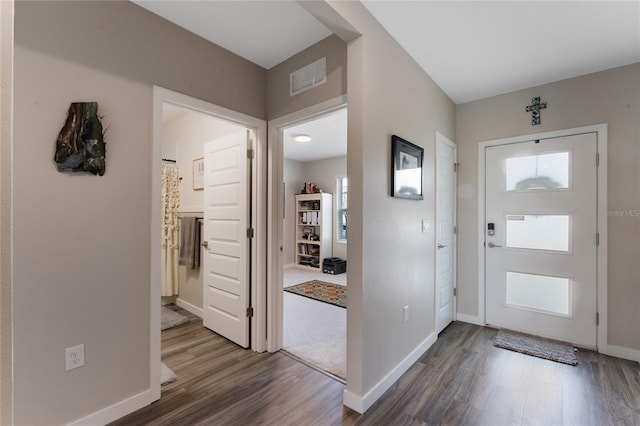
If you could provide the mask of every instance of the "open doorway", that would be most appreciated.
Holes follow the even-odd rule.
[[[236,164],[242,163],[245,190],[241,191],[245,200],[246,219],[237,226],[238,240],[242,236],[242,246],[246,247],[245,308],[238,307],[239,316],[246,326],[244,340],[238,345],[258,351],[265,351],[264,315],[265,316],[265,270],[266,254],[263,247],[267,241],[262,237],[266,221],[257,212],[265,209],[264,154],[266,122],[184,95],[154,86],[154,123],[152,199],[155,213],[151,218],[152,239],[151,268],[151,362],[152,386],[160,398],[161,366],[161,355],[181,353],[185,350],[164,349],[163,342],[181,340],[180,348],[189,346],[183,340],[194,335],[193,331],[217,334],[229,339],[219,321],[213,326],[205,324],[211,331],[204,328],[202,320],[215,304],[207,300],[205,288],[211,287],[206,279],[217,266],[207,266],[207,260],[216,254],[217,232],[223,229],[214,225],[216,203],[207,200],[223,200],[225,194],[207,195],[207,190],[219,183],[221,174],[227,179],[232,175],[226,172]],[[174,249],[170,254],[162,246],[167,244],[167,229],[171,223],[165,223],[163,201],[169,191],[163,184],[162,169],[168,166],[173,169],[175,206],[172,233]],[[183,243],[184,219],[190,219],[201,241],[192,239],[194,259],[183,265],[180,247]],[[188,319],[187,324],[162,330],[162,312],[167,313],[166,306],[170,314],[179,313]],[[237,152],[233,158],[210,154],[231,138],[243,137],[238,149],[226,149],[225,153]],[[180,327],[190,327],[179,339],[165,339],[166,334],[180,334]],[[253,228],[257,237],[250,236],[244,226]],[[175,371],[180,381],[180,369],[189,367],[179,362],[181,366]],[[221,166],[225,169],[225,173],[216,173]],[[256,314],[249,316],[251,306]]]
[[[189,365],[178,361],[184,356],[182,348],[190,347],[189,340],[196,336],[206,336],[205,326],[211,330],[219,332],[210,322],[207,306],[207,281],[205,271],[211,268],[207,264],[208,249],[204,247],[208,238],[205,232],[206,191],[203,173],[207,146],[212,142],[247,132],[247,127],[217,117],[167,102],[162,103],[162,224],[161,269],[160,283],[162,300],[161,315],[161,384],[167,384],[175,380],[179,374],[185,375]],[[176,350],[175,341],[181,342]]]
[[[284,214],[282,224],[282,249],[283,265],[282,276],[283,298],[283,349],[289,354],[311,366],[344,381],[346,377],[346,285],[348,195],[347,162],[347,109],[344,107],[303,122],[293,124],[282,129]]]

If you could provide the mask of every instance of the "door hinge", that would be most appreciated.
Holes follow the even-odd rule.
[[[247,317],[249,318],[253,317],[254,313],[253,307],[248,307],[246,313],[247,311]]]
[[[247,231],[247,238],[253,238],[254,236],[254,228],[248,228]]]
[[[456,235],[457,235],[457,226],[454,226],[453,229],[453,234]]]
[[[247,158],[249,159],[253,159],[254,157],[254,150],[252,149],[248,149],[247,152]]]
[[[596,246],[599,246],[599,242],[600,238],[599,237],[599,233],[596,233]]]
[[[453,290],[453,295],[456,296],[457,296],[457,288],[454,287]]]
[[[456,162],[453,164],[454,168],[454,172],[457,172],[459,167],[460,163]]]
[[[596,313],[596,324],[598,327],[599,323],[599,313]]]
[[[596,167],[598,167],[600,162],[600,157],[599,153],[596,153]]]

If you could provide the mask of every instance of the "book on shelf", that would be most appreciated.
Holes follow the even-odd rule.
[[[298,210],[302,211],[305,210],[309,210],[307,211],[314,210],[319,210],[320,208],[320,202],[318,201],[300,201],[299,204]]]
[[[312,244],[300,243],[298,246],[298,253],[302,255],[315,256],[317,256],[316,257],[320,255],[320,249],[319,245]]]

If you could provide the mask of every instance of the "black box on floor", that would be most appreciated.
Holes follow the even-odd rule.
[[[323,259],[323,272],[326,273],[335,275],[340,274],[346,272],[346,260],[341,259],[337,257],[331,257]]]

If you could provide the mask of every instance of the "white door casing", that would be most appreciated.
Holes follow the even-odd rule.
[[[284,160],[283,153],[283,138],[285,128],[318,118],[329,113],[347,107],[347,96],[342,95],[278,118],[269,122],[269,140],[274,142],[269,144],[267,155],[268,180],[267,209],[271,212],[267,232],[269,243],[267,247],[267,309],[269,313],[267,317],[267,351],[275,352],[281,349],[283,344],[283,268],[284,264],[282,247],[283,243],[284,208],[283,167]]]
[[[454,320],[455,306],[454,290],[455,286],[455,256],[456,250],[455,246],[456,240],[454,229],[456,222],[455,201],[456,185],[457,149],[455,144],[440,134],[436,132],[436,217],[435,284],[435,295],[436,333],[440,333],[448,324]]]
[[[205,143],[204,216],[203,243],[205,247],[203,264],[204,270],[203,325],[243,347],[249,347],[249,318],[247,312],[250,302],[250,290],[249,239],[246,231],[250,227],[249,212],[251,196],[249,183],[250,163],[247,154],[249,136],[247,130]]]
[[[486,323],[493,325],[592,347],[597,345],[596,313],[597,309],[597,253],[596,236],[598,231],[597,214],[597,133],[588,133],[486,147],[485,218],[483,229],[485,235]],[[489,224],[494,224],[494,235],[489,234]],[[530,170],[535,170],[534,174],[526,174]]]
[[[150,397],[143,393],[139,394],[144,403],[135,408],[139,408],[161,398],[161,388],[159,371],[161,359],[160,301],[160,243],[161,235],[160,215],[156,214],[161,205],[161,179],[160,166],[164,153],[162,145],[164,127],[163,122],[163,105],[166,103],[202,113],[222,120],[238,124],[252,131],[254,155],[251,179],[252,184],[251,219],[255,234],[251,248],[251,304],[254,308],[254,315],[251,319],[251,349],[260,353],[267,349],[267,336],[269,320],[267,301],[269,294],[267,290],[267,241],[268,235],[266,211],[271,211],[268,207],[267,174],[268,149],[267,142],[267,123],[263,120],[186,95],[153,85],[153,135],[151,179],[152,183],[152,206],[150,218],[151,252],[149,295],[150,314],[149,319],[149,343],[150,361],[149,365],[150,385]],[[121,414],[108,420],[96,421],[96,423],[107,423],[123,415]]]

